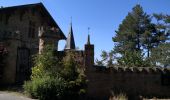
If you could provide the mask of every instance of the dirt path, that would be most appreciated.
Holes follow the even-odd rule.
[[[0,100],[34,100],[36,99],[31,99],[27,97],[20,94],[7,92],[0,92]]]

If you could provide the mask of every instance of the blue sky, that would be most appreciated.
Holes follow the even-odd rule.
[[[88,27],[90,27],[91,43],[95,44],[95,58],[99,58],[102,50],[106,50],[107,51],[112,50],[113,46],[114,48],[114,43],[112,42],[112,38],[115,34],[115,30],[117,30],[122,21],[130,10],[137,4],[140,4],[143,8],[148,14],[157,13],[161,13],[170,14],[170,0],[0,0],[0,6],[5,6],[3,7],[9,6],[20,5],[34,3],[42,2],[48,10],[62,30],[63,30],[64,34],[67,36],[69,29],[71,18],[72,17],[74,36],[75,36],[75,40],[76,46],[80,48],[80,49],[84,49],[84,44],[86,43],[87,39],[88,31]],[[66,41],[60,41],[59,44],[59,48],[61,51],[64,47]]]

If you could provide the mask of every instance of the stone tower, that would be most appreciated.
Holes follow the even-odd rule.
[[[87,43],[85,45],[85,52],[84,50],[85,54],[85,67],[87,68],[88,66],[88,70],[90,67],[91,69],[94,64],[94,45],[90,43],[90,35],[88,35]]]
[[[57,34],[59,30],[56,28],[43,27],[39,27],[39,53],[40,55],[43,49],[46,44],[49,44],[57,48],[55,49],[58,50],[58,46],[59,36]]]

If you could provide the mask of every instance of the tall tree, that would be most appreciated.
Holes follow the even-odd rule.
[[[161,13],[162,14],[153,14],[153,16],[156,20],[156,26],[157,34],[157,38],[158,44],[162,42],[165,42],[170,39],[170,15],[166,15]]]
[[[126,62],[129,56],[129,54],[133,57],[134,57],[138,55],[138,58],[140,59],[136,60],[142,62],[143,58],[142,56],[143,56],[142,51],[144,47],[143,46],[144,43],[148,43],[149,41],[151,37],[151,31],[155,31],[152,29],[154,29],[153,25],[151,23],[151,16],[147,14],[143,11],[143,9],[140,5],[136,5],[132,10],[133,11],[129,12],[125,19],[123,20],[122,24],[119,25],[119,28],[117,32],[116,30],[116,36],[112,38],[115,43],[116,43],[115,48],[115,52],[116,52],[122,56],[120,57],[119,57],[118,61],[125,62]],[[132,64],[134,65],[134,67],[136,63],[138,67],[138,62],[136,62]],[[148,37],[147,42],[144,38]],[[147,47],[148,48],[151,46],[148,44]],[[143,35],[146,34],[147,32],[147,35]],[[128,57],[127,55],[128,53]],[[136,53],[133,53],[134,52]]]
[[[156,65],[161,65],[165,67],[170,66],[170,15],[166,15],[161,13],[162,14],[153,14],[153,16],[156,20],[156,30],[157,34],[155,34],[155,42],[156,40],[155,45],[156,45],[152,51],[151,56],[151,58],[150,58],[153,64],[155,65],[158,64]]]
[[[157,39],[158,36],[156,28],[156,24],[152,23],[150,23],[145,29],[145,30],[141,37],[141,43],[143,48],[143,52],[145,52],[146,51],[148,59],[150,56],[151,49],[155,47],[156,45],[157,47],[158,42],[161,42],[157,40],[159,39]]]
[[[141,51],[141,45],[142,47],[141,41],[142,33],[143,35],[146,29],[150,24],[151,23],[151,19],[150,16],[145,13],[140,5],[136,5],[132,10],[132,12],[129,12],[125,19],[123,20],[122,25],[121,23],[117,32],[116,30],[116,35],[117,36],[113,37],[113,41],[116,42],[116,46],[115,48],[117,51],[118,52],[123,55],[125,50],[128,51]]]
[[[168,20],[169,20],[167,16],[169,15],[157,14],[153,14],[152,21],[153,23],[151,23],[146,26],[144,34],[142,34],[142,45],[145,51],[146,49],[147,53],[147,57],[149,58],[151,54],[152,49],[157,47],[158,46],[160,45],[158,44],[165,43],[168,39],[170,28],[168,24]],[[157,20],[154,23],[153,19],[153,18]]]

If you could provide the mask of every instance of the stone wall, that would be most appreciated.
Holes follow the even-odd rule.
[[[108,99],[111,94],[112,90],[113,91],[116,93],[123,93],[129,96],[133,96],[131,97],[138,95],[150,97],[170,97],[170,70],[165,68],[122,68],[118,67],[108,68],[107,69],[102,66],[95,66],[92,71],[86,72],[88,80],[89,80],[88,87],[88,96],[91,98],[98,99],[96,100],[102,99],[100,100]]]

